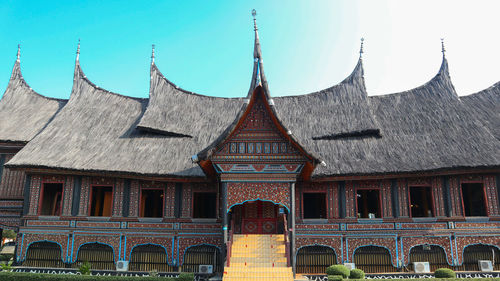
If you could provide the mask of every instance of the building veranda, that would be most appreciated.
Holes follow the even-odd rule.
[[[248,95],[240,98],[209,97],[183,90],[167,79],[156,66],[153,49],[149,99],[132,98],[107,91],[93,84],[81,69],[78,45],[73,88],[69,100],[52,99],[39,95],[22,78],[19,52],[6,90],[0,102],[0,227],[18,231],[16,261],[23,266],[60,268],[77,267],[79,262],[89,261],[94,269],[115,270],[119,263],[130,271],[199,272],[201,265],[211,265],[214,272],[236,274],[238,267],[272,267],[291,273],[323,273],[328,265],[351,262],[368,273],[412,271],[415,262],[429,262],[431,270],[444,267],[465,271],[479,271],[478,260],[493,260],[494,269],[500,271],[500,83],[473,95],[458,97],[451,82],[444,50],[441,66],[434,78],[422,86],[404,92],[378,96],[368,96],[364,82],[362,51],[353,72],[339,84],[315,93],[277,97],[271,95],[264,71],[258,32],[255,25],[254,68]],[[271,258],[263,260],[249,254],[250,250],[264,253]]]

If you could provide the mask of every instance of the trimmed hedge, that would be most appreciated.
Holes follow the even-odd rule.
[[[178,278],[162,277],[140,277],[118,276],[103,276],[75,275],[53,274],[29,273],[1,272],[0,273],[0,280],[5,281],[65,281],[69,280],[72,281],[77,281],[82,280],[89,281],[93,280],[100,281],[137,281],[141,280],[148,281],[194,281],[194,273],[181,273]]]
[[[456,273],[452,269],[444,268],[440,268],[435,270],[434,275],[437,278],[456,278]]]
[[[350,279],[365,279],[365,272],[363,270],[359,269],[352,269],[350,272],[349,280]]]
[[[343,279],[342,275],[328,275],[328,281],[342,281]]]
[[[181,281],[193,281],[194,279],[194,273],[180,273],[178,277],[177,276],[176,280]]]
[[[333,265],[328,267],[326,270],[326,274],[329,275],[340,275],[344,278],[348,278],[350,275],[350,271],[347,267],[343,265],[337,264],[338,265]]]

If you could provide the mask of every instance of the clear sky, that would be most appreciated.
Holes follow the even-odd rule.
[[[386,94],[406,90],[423,84],[435,75],[441,62],[440,38],[445,38],[451,76],[459,95],[470,94],[488,87],[500,80],[500,37],[497,32],[500,25],[500,0],[459,1],[455,0],[381,1],[370,0],[362,1],[271,1],[267,0],[243,1],[50,1],[0,0],[0,94],[6,89],[19,42],[22,46],[21,64],[24,77],[33,89],[41,94],[53,97],[68,98],[72,87],[72,79],[77,41],[81,39],[81,65],[88,78],[102,88],[125,95],[140,97],[148,97],[151,44],[156,44],[156,63],[166,77],[184,89],[207,95],[224,96],[246,96],[252,71],[253,29],[251,10],[256,9],[266,73],[272,96],[303,94],[317,91],[336,84],[345,78],[354,68],[358,56],[360,38],[365,37],[364,60],[366,84],[370,95]]]

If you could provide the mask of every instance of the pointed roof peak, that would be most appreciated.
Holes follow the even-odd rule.
[[[21,72],[20,61],[20,44],[18,44],[18,47],[16,56],[16,60],[13,68],[12,71],[10,79],[11,81],[17,79],[24,80],[24,79]]]
[[[359,57],[358,61],[355,67],[349,76],[344,79],[341,83],[350,83],[359,82],[362,84],[363,88],[365,87],[364,82],[364,72],[362,55],[364,52],[364,38],[360,38],[361,42],[360,46]]]
[[[154,64],[155,62],[155,44],[152,44],[152,48],[151,63]]]
[[[253,9],[252,14],[254,25],[254,31],[255,35],[254,44],[254,65],[250,88],[248,93],[247,98],[251,97],[253,93],[255,88],[260,85],[263,87],[265,95],[270,100],[270,93],[266,77],[264,73],[262,54],[260,43],[256,18],[257,13],[255,9]]]
[[[442,56],[442,61],[438,74],[438,76],[440,76],[444,75],[449,78],[449,72],[448,63],[445,54],[446,51],[444,43],[444,38],[441,38],[441,51],[443,55]]]
[[[340,83],[350,83],[361,82],[364,88],[364,74],[363,61],[361,55],[356,65],[351,74]]]
[[[79,61],[80,49],[80,39],[78,39],[78,42],[76,54],[76,59],[77,63]]]
[[[363,44],[364,46],[364,39],[363,37],[359,40],[361,41],[360,46],[360,52],[359,50],[360,57],[361,59],[363,52],[364,54]]]
[[[20,54],[21,46],[22,45],[18,44],[17,57],[16,61],[19,62],[20,62]]]
[[[256,21],[256,16],[257,14],[255,9],[252,9],[252,15],[254,23],[254,31],[257,31],[258,29]]]
[[[442,49],[441,51],[443,55],[444,58],[445,56],[445,51],[446,53],[444,42],[444,38],[441,38],[441,49]]]

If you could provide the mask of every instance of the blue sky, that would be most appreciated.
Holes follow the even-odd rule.
[[[24,77],[33,89],[41,94],[53,97],[68,98],[70,94],[77,41],[81,39],[81,65],[88,78],[100,87],[122,94],[139,97],[148,97],[151,44],[156,44],[156,63],[166,77],[184,89],[207,95],[224,96],[245,96],[249,86],[252,66],[253,32],[251,9],[256,8],[266,73],[272,96],[303,94],[320,90],[338,83],[350,73],[358,58],[359,38],[366,37],[364,59],[366,84],[370,95],[385,94],[401,91],[423,84],[436,73],[441,62],[440,38],[444,36],[453,80],[459,95],[469,94],[485,88],[500,80],[498,68],[500,61],[500,40],[497,35],[500,22],[498,1],[427,1],[227,1],[54,1],[50,5],[43,1],[0,1],[0,91],[6,88],[19,42],[22,46],[21,64]]]

